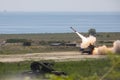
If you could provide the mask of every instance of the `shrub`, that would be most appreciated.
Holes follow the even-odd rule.
[[[23,45],[24,46],[31,46],[31,42],[27,41],[28,42],[24,42]]]
[[[88,30],[89,35],[91,35],[95,36],[96,34],[96,30],[92,28]]]
[[[25,42],[28,40],[24,39],[7,39],[6,42],[9,43],[17,43],[22,42],[20,43]]]

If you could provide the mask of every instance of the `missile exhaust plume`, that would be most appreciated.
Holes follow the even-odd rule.
[[[95,37],[91,35],[88,37],[86,37],[82,35],[74,29],[75,28],[70,27],[82,40],[82,42],[80,46],[81,48],[85,48],[89,46],[90,44],[94,45],[96,41],[96,37]]]
[[[78,36],[83,40],[81,41],[87,40],[86,37],[85,37],[76,31],[74,28],[70,27]]]
[[[99,46],[95,48],[94,49],[92,53],[93,54],[107,54],[109,52],[116,53],[120,53],[120,40],[117,40],[113,42],[113,46],[111,47],[107,47],[106,45],[100,46]],[[80,45],[81,48],[87,48],[90,44],[93,45],[94,45],[96,41],[96,37],[95,37],[91,35],[88,37],[86,37],[82,35],[74,29],[75,28],[69,27],[82,39],[82,43]]]

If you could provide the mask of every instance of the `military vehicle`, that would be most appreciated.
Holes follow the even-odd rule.
[[[32,71],[23,72],[22,75],[25,76],[35,76],[44,75],[48,73],[49,74],[53,74],[59,76],[63,75],[66,76],[67,74],[66,73],[62,71],[58,71],[54,69],[53,70],[54,63],[52,62],[43,61],[39,62],[36,61],[32,62],[30,66],[31,70]]]
[[[91,55],[95,47],[94,45],[90,43],[89,46],[85,47],[87,48],[82,48],[80,45],[80,51],[82,54],[86,53],[90,55]],[[82,40],[86,40],[87,38],[82,35],[74,29],[75,28],[70,27]]]

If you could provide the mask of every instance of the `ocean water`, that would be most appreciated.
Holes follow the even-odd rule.
[[[30,33],[66,33],[73,32],[70,28],[70,27],[74,27],[78,32],[88,32],[89,29],[92,28],[96,29],[97,32],[120,32],[120,13],[93,13],[85,12],[87,13],[79,12],[1,12],[0,15],[0,34],[13,34]]]

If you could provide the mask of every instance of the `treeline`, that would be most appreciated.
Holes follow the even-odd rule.
[[[17,39],[8,39],[7,38],[6,43],[23,43],[24,47],[26,45],[31,46],[32,42],[33,44],[37,43],[37,45],[49,45],[53,43],[59,43],[63,45],[66,43],[70,43],[70,41],[63,41],[65,40],[59,41],[61,40],[57,41],[59,40],[49,41],[40,40],[42,41],[34,41],[26,39],[19,39],[15,38]]]
[[[31,42],[32,43],[30,40],[24,39],[8,39],[7,38],[6,43],[23,43],[23,46],[31,46]]]
[[[20,43],[27,42],[29,40],[25,39],[8,39],[7,38],[6,43]]]

